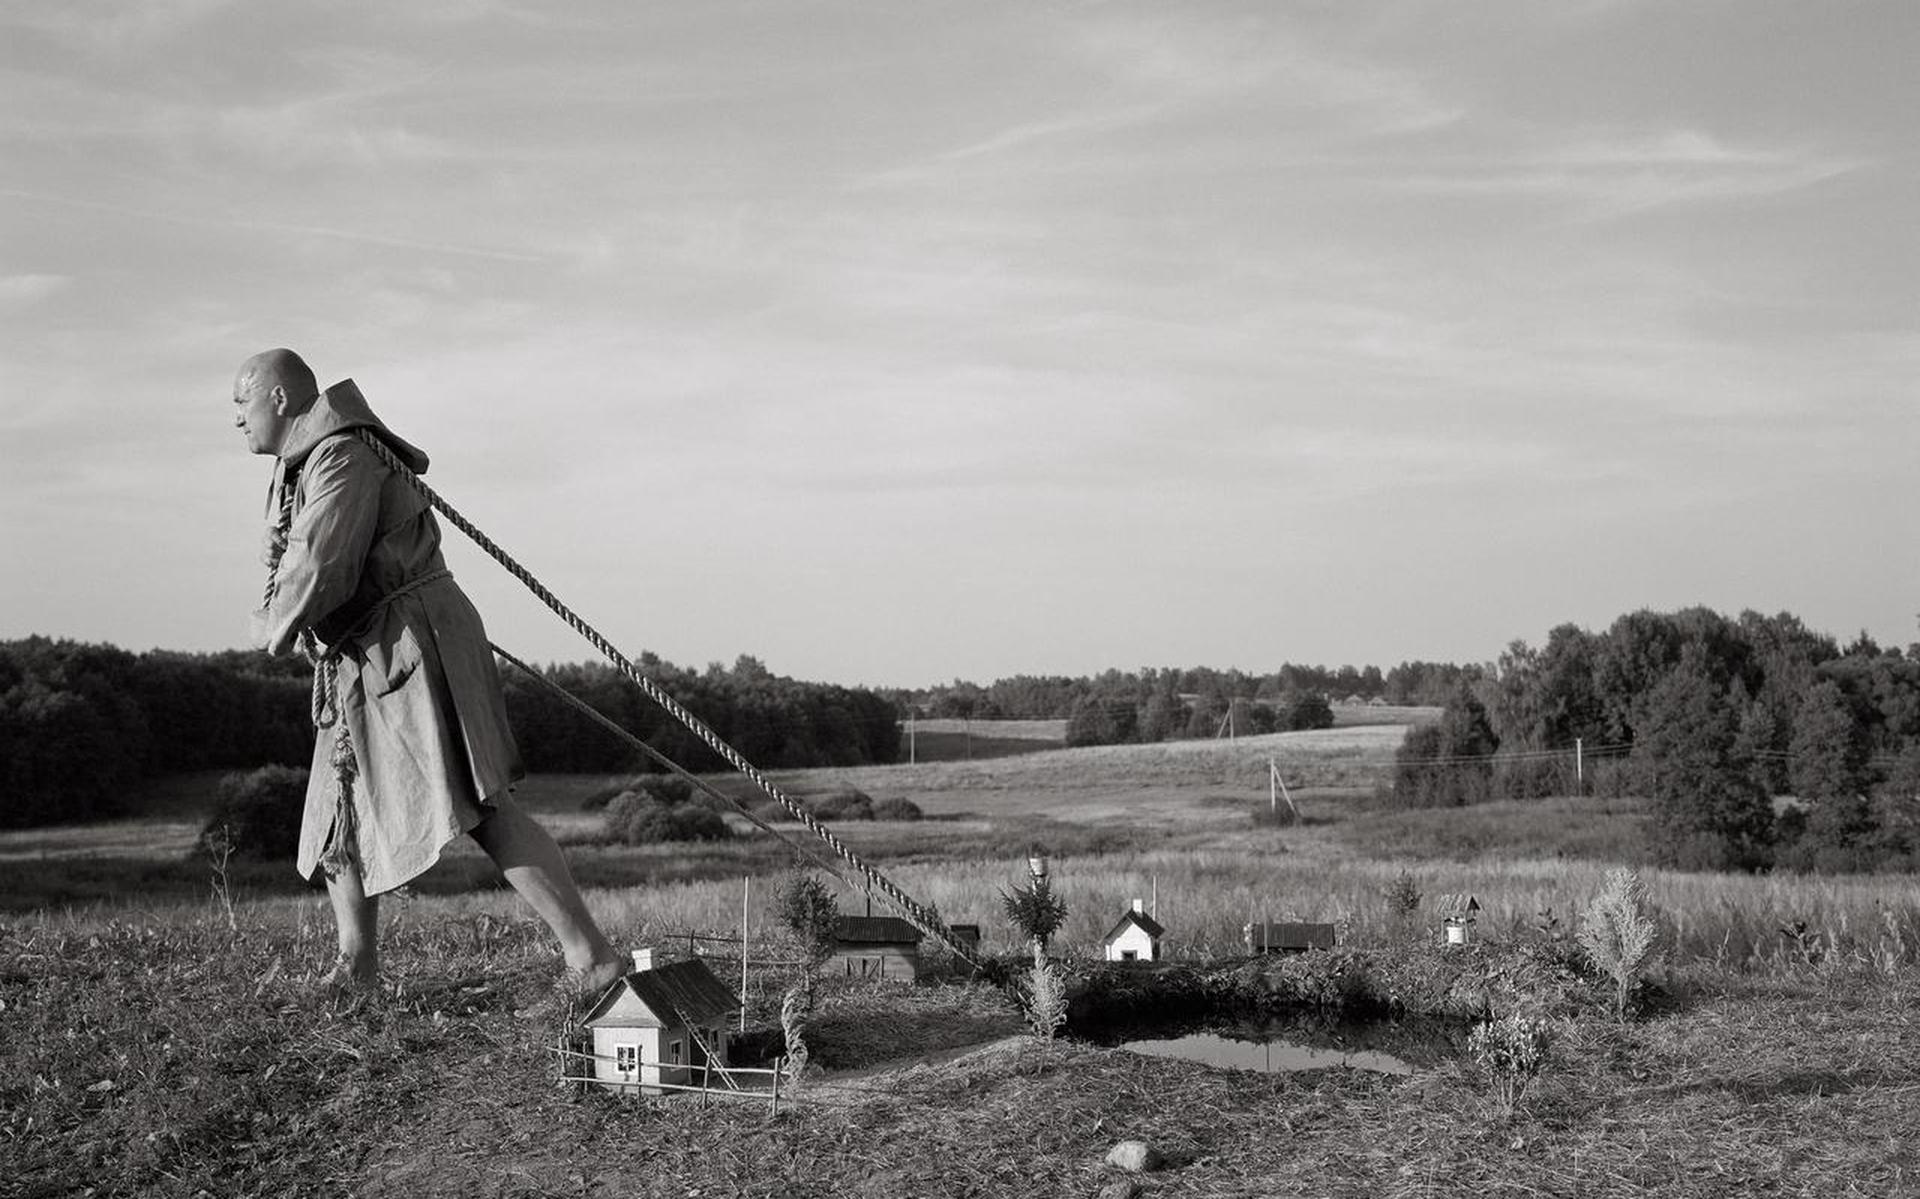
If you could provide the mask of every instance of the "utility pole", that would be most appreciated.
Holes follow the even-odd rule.
[[[1577,793],[1584,794],[1583,745],[1583,738],[1576,737],[1576,771]]]
[[[910,711],[908,715],[909,753],[909,761],[912,765],[917,763],[915,734],[915,715]]]

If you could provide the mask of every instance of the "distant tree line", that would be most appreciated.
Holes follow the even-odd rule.
[[[756,766],[771,768],[889,764],[897,759],[902,735],[894,703],[873,690],[799,681],[771,673],[757,658],[741,654],[730,669],[714,662],[701,671],[677,667],[645,651],[636,662],[643,675],[692,712]],[[655,769],[647,759],[515,669],[502,667],[508,712],[528,770],[543,772],[629,772]],[[556,664],[541,668],[541,674],[635,734],[687,769],[701,771],[725,768],[725,762],[642,692],[641,688],[608,664]]]
[[[1398,754],[1391,796],[1403,806],[1437,806],[1585,792],[1648,797],[1655,856],[1682,868],[1912,869],[1920,865],[1920,647],[1882,648],[1864,635],[1845,647],[1789,614],[1724,616],[1702,607],[1668,613],[1635,611],[1598,634],[1563,624],[1538,649],[1516,640],[1490,669],[1471,672],[1453,687],[1437,723],[1412,729]]]
[[[127,809],[130,787],[141,778],[182,771],[305,762],[310,754],[309,671],[304,662],[239,651],[193,654],[154,651],[137,655],[112,646],[32,637],[0,645],[0,826],[18,827],[115,815]]]
[[[125,812],[139,780],[185,771],[307,765],[311,755],[310,666],[300,658],[240,650],[201,654],[155,651],[137,654],[109,645],[34,637],[0,643],[0,828],[91,820]],[[889,763],[897,759],[901,734],[894,705],[871,690],[801,682],[774,675],[745,655],[732,666],[687,670],[643,653],[642,671],[755,763],[768,768]],[[502,665],[509,716],[529,770],[560,772],[641,772],[652,763],[515,669]],[[718,769],[723,762],[611,667],[591,664],[543,666],[542,673],[692,770]]]
[[[1354,700],[1402,705],[1439,705],[1471,668],[1456,665],[1412,661],[1383,672],[1376,666],[1331,668],[1287,664],[1268,674],[1198,668],[1147,668],[1134,672],[1111,670],[1092,676],[1012,676],[984,686],[962,680],[917,691],[901,690],[888,693],[904,711],[935,718],[994,719],[1067,719],[1067,742],[1074,746],[1213,737],[1227,730],[1243,735],[1331,726],[1333,703]]]
[[[1444,702],[1454,684],[1472,668],[1446,663],[1404,662],[1384,672],[1378,667],[1285,665],[1270,674],[1208,668],[1145,668],[1136,672],[1110,670],[1094,676],[1011,676],[983,686],[963,679],[922,689],[887,692],[901,707],[930,717],[990,719],[1057,719],[1070,713],[1076,703],[1091,696],[1143,699],[1157,693],[1199,696],[1218,703],[1223,713],[1226,701],[1241,699],[1272,704],[1285,698],[1315,693],[1335,703],[1353,699],[1399,705],[1434,706]]]

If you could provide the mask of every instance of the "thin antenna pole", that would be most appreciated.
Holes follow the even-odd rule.
[[[739,1030],[743,1035],[746,1029],[746,1016],[749,986],[748,927],[751,881],[751,876],[745,876],[743,880],[743,896],[741,926],[741,972]]]

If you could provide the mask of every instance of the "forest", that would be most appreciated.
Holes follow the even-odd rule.
[[[639,669],[757,765],[770,769],[887,764],[899,759],[902,718],[1063,719],[1070,746],[1323,728],[1332,722],[1331,704],[1355,699],[1437,706],[1440,719],[1411,727],[1381,798],[1400,807],[1432,807],[1583,794],[1645,799],[1659,856],[1670,865],[1705,869],[1910,870],[1920,864],[1920,646],[1885,649],[1863,635],[1844,646],[1791,616],[1690,610],[1628,613],[1600,633],[1562,624],[1537,648],[1516,640],[1492,663],[1405,663],[1391,669],[1285,666],[1267,674],[1193,667],[1106,671],[1089,677],[1015,675],[984,686],[959,680],[919,690],[849,687],[784,678],[750,655],[695,671],[642,652]],[[311,751],[309,665],[245,650],[193,655],[33,637],[0,644],[0,827],[75,822],[121,813],[140,779],[187,771],[306,764]],[[528,770],[554,773],[636,773],[652,765],[515,668],[501,667],[508,709]],[[539,666],[540,674],[692,770],[718,769],[716,756],[609,665],[589,663]]]
[[[185,771],[307,765],[311,755],[310,666],[301,658],[242,651],[195,654],[156,650],[137,654],[109,645],[30,637],[0,644],[0,827],[69,823],[123,814],[141,780]],[[872,690],[803,682],[773,675],[751,657],[696,672],[644,653],[638,661],[643,672],[759,765],[770,768],[888,763],[897,758],[900,731],[893,706]],[[503,663],[502,678],[511,722],[528,770],[551,772],[636,772],[649,767],[637,752],[566,705],[540,684]],[[557,664],[539,668],[544,675],[691,769],[715,769],[719,760],[610,666]]]
[[[1669,613],[1634,611],[1597,633],[1562,624],[1537,649],[1517,640],[1489,667],[1467,673],[1446,698],[1439,722],[1413,729],[1400,749],[1390,796],[1399,806],[1426,807],[1582,793],[1644,797],[1650,802],[1652,844],[1665,864],[1696,869],[1912,870],[1920,863],[1920,646],[1882,648],[1864,634],[1844,647],[1789,614],[1724,616],[1703,607]]]

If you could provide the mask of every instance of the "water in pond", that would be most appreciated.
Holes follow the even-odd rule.
[[[1405,1076],[1458,1054],[1465,1028],[1454,1022],[1422,1020],[1337,1021],[1298,1019],[1264,1024],[1214,1023],[1203,1025],[1111,1028],[1090,1039],[1148,1056],[1186,1060],[1217,1068],[1279,1073],[1331,1068],[1349,1068]]]

